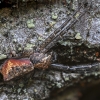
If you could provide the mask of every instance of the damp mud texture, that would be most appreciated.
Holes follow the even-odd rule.
[[[49,69],[43,70],[39,69],[35,69],[32,71],[26,74],[21,77],[17,77],[16,79],[5,82],[3,80],[2,75],[0,75],[0,100],[50,100],[99,100],[100,98],[99,94],[100,82],[100,0],[86,0],[86,5],[87,3],[90,5],[90,9],[82,17],[68,32],[66,32],[62,39],[58,40],[56,44],[47,52],[53,51],[54,53],[53,55],[55,59],[52,63]],[[68,17],[73,15],[73,13],[80,7],[81,0],[25,0],[0,0],[0,57],[0,67],[6,59],[14,57],[15,58],[22,58],[29,57],[34,51],[37,46],[41,43],[52,33],[53,33],[56,28],[60,27]],[[51,68],[56,64],[61,64],[58,66],[66,68],[64,70],[55,70]],[[76,18],[79,16],[77,14]]]

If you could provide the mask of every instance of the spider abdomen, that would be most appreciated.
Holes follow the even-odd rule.
[[[29,72],[33,70],[34,68],[33,64],[31,62],[28,58],[24,58],[20,59],[10,58],[12,59],[8,59],[7,62],[6,60],[2,66],[1,71],[1,72],[3,76],[4,81],[8,81],[16,77]]]

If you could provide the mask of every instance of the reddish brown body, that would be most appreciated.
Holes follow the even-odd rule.
[[[2,66],[1,71],[1,72],[3,76],[4,81],[7,81],[12,79],[16,77],[29,72],[34,69],[34,67],[30,60],[26,58],[21,59],[17,59],[11,58],[12,59],[8,59],[7,62],[6,60]]]

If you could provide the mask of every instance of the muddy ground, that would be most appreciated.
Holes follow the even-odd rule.
[[[98,90],[100,86],[99,87],[100,80],[99,82],[100,74],[100,63],[95,61],[100,58],[99,52],[100,54],[100,38],[100,1],[98,0],[92,0],[92,4],[90,0],[87,2],[91,5],[90,9],[68,32],[65,32],[64,38],[63,40],[59,40],[57,44],[49,51],[55,51],[57,55],[57,61],[53,63],[58,63],[76,67],[78,64],[81,68],[85,65],[88,66],[92,65],[93,62],[97,63],[99,63],[95,65],[98,70],[91,70],[88,72],[85,71],[81,72],[74,71],[70,71],[66,73],[62,71],[50,70],[52,69],[44,70],[36,69],[33,71],[22,77],[18,77],[18,79],[12,80],[8,82],[3,82],[2,78],[2,74],[0,77],[0,99],[3,100],[44,100],[42,99],[52,100],[98,100],[100,99]],[[66,0],[66,2],[61,0],[62,1],[52,0],[48,2],[42,0],[37,2],[33,1],[28,1],[23,2],[6,4],[6,5],[1,7],[0,12],[0,56],[1,64],[4,63],[5,59],[7,59],[13,57],[29,57],[37,46],[43,41],[47,38],[46,37],[62,24],[69,16],[72,16],[73,12],[78,9],[79,5],[79,3],[77,0],[71,1]],[[91,97],[92,93],[89,91],[95,91],[96,94]],[[83,54],[83,53],[85,49],[87,55]],[[81,52],[76,52],[78,51],[75,49],[77,49]],[[93,90],[90,89],[93,88]],[[9,5],[8,7],[6,6]],[[78,57],[76,56],[79,55]]]

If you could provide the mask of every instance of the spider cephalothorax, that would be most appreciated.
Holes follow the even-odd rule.
[[[30,58],[30,59],[33,64],[35,68],[40,68],[44,69],[48,68],[49,64],[50,66],[51,60],[51,54],[39,53],[34,53]]]

